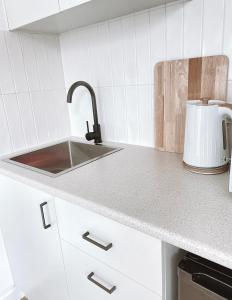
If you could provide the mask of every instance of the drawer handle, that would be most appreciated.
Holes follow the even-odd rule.
[[[109,294],[111,294],[116,290],[116,286],[114,286],[110,289],[107,288],[103,285],[93,278],[94,274],[94,272],[91,272],[87,277],[89,281],[90,281],[105,291]]]
[[[46,224],[46,222],[44,212],[44,206],[47,205],[47,202],[44,202],[40,204],[41,218],[42,216],[43,228],[45,229],[49,229],[47,228],[51,227],[51,224]]]
[[[82,237],[85,240],[92,244],[93,244],[98,247],[104,250],[105,251],[107,251],[112,248],[113,244],[111,243],[109,243],[109,244],[105,246],[94,240],[89,237],[90,233],[88,232],[87,232],[83,234]]]

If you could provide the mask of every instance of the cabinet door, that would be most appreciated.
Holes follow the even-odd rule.
[[[16,0],[5,0],[5,6],[10,29],[14,29],[20,26],[25,25],[32,22],[46,17],[59,12],[59,4],[58,0],[22,0],[18,1]]]
[[[79,5],[90,1],[95,1],[93,0],[59,0],[60,6],[61,11],[67,9],[68,9],[72,7],[77,6]]]
[[[31,300],[39,300],[43,299],[50,300],[67,300],[67,290],[61,248],[55,214],[54,201],[50,196],[6,177],[0,175],[0,223],[12,273],[16,286]],[[47,202],[42,208],[42,213],[40,205]],[[42,219],[43,212],[45,224]]]
[[[143,300],[163,300],[160,296],[154,293],[135,282],[121,273],[100,262],[66,242],[62,241],[66,269],[67,273],[69,290],[70,296],[70,300]]]

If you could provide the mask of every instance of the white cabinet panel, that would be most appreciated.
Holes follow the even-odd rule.
[[[0,188],[1,192],[0,205],[0,223],[11,268],[13,277],[16,285],[30,300],[39,300],[43,299],[50,300],[67,300],[67,291],[61,252],[61,247],[56,223],[53,199],[46,194],[33,189],[3,176],[0,176]],[[43,227],[40,206],[44,201],[48,203],[43,207],[44,211],[46,223],[51,224],[51,226],[45,230]]]
[[[1,230],[0,233],[0,274],[0,297],[11,289],[12,289],[14,284],[9,266],[7,257],[4,244],[2,237]]]
[[[63,251],[65,260],[65,264],[68,278],[68,283],[71,300],[91,300],[89,299],[102,300],[108,299],[121,300],[131,299],[136,300],[161,300],[161,297],[154,293],[137,284],[121,274],[92,258],[65,242],[62,242]],[[114,287],[117,288],[110,294],[86,278],[94,271],[92,278],[110,290]]]
[[[59,5],[58,0],[22,0],[18,1],[12,0],[5,0],[6,11],[10,29],[14,29],[15,28],[32,22],[46,17],[48,16],[59,12]]]
[[[91,1],[92,0],[59,0],[60,5],[60,9],[63,10],[68,9],[75,6]]]

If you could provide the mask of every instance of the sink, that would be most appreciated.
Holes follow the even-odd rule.
[[[54,177],[55,177],[90,163],[96,160],[116,152],[122,150],[121,148],[112,148],[107,146],[87,144],[68,140],[63,142],[20,155],[10,158],[3,160],[35,171]]]

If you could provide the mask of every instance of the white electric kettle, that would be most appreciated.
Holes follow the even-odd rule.
[[[232,118],[232,110],[229,105],[222,101],[216,100],[209,100],[205,99],[203,100],[197,100],[187,101],[186,117],[185,136],[183,161],[185,165],[190,171],[206,174],[216,174],[224,172],[228,170],[229,156],[229,152],[227,140],[226,119],[228,118]]]

